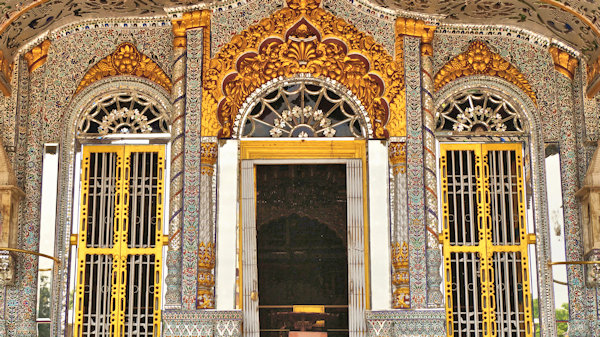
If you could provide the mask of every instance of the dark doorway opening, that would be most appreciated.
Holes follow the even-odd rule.
[[[259,299],[259,313],[261,337],[284,337],[292,335],[297,331],[325,332],[329,336],[348,336],[348,282],[346,166],[339,164],[320,165],[256,165],[257,254]]]

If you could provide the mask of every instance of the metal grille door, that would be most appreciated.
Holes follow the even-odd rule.
[[[527,337],[532,335],[532,316],[528,274],[527,245],[530,241],[526,230],[523,179],[522,144],[442,144],[440,152],[442,191],[443,229],[442,238],[444,245],[447,328],[448,336],[480,336]]]
[[[75,326],[74,336],[82,337],[131,337],[135,336],[158,337],[160,333],[161,259],[164,237],[162,228],[164,179],[164,146],[147,145],[141,146],[84,146],[82,168],[81,205],[80,226],[78,240],[78,263]]]

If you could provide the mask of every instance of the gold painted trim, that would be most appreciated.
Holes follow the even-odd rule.
[[[34,47],[28,52],[24,54],[24,59],[27,60],[29,73],[31,73],[38,68],[42,66],[46,62],[48,54],[49,49],[51,44],[50,40],[45,40],[38,45]]]
[[[533,102],[537,105],[537,99],[536,94],[523,73],[517,68],[498,54],[492,51],[485,42],[479,41],[473,41],[465,52],[458,55],[444,65],[434,77],[435,90],[438,91],[447,84],[459,78],[474,75],[484,75],[497,77],[507,81],[517,86],[531,98]]]
[[[33,255],[42,257],[47,258],[52,260],[58,265],[62,264],[61,263],[59,259],[53,256],[52,256],[34,251],[14,248],[4,247],[0,247],[0,251],[7,251],[21,253]]]
[[[271,159],[359,159],[366,157],[366,141],[360,140],[338,141],[302,140],[283,140],[281,141],[240,141],[240,156],[241,160]]]
[[[571,80],[573,80],[574,76],[575,69],[578,64],[578,59],[567,52],[562,50],[555,46],[551,46],[549,49],[549,53],[551,54],[554,64],[555,69],[560,73],[564,75]]]
[[[11,95],[11,85],[12,73],[14,64],[9,62],[7,58],[5,58],[3,53],[0,49],[0,91],[7,97]]]
[[[144,54],[138,51],[136,47],[132,43],[126,42],[119,45],[112,53],[101,60],[88,70],[80,82],[75,93],[75,95],[90,85],[104,78],[122,75],[130,75],[145,78],[163,87],[166,91],[170,92],[172,87],[172,83],[170,79],[158,64]]]
[[[367,158],[367,140],[343,140],[333,141],[311,140],[288,140],[266,141],[242,140],[240,144],[240,160],[274,160],[281,159],[285,160],[304,159],[361,159],[362,170],[363,202],[364,246],[365,288],[365,309],[369,311],[371,307],[370,280],[369,220],[368,205],[368,181]],[[239,235],[239,277],[237,285],[240,291],[239,296],[239,307],[243,308],[243,285],[242,236],[243,230],[242,225],[242,209],[240,200],[238,235]],[[241,198],[241,183],[238,194]],[[255,167],[253,176],[256,180]]]
[[[600,264],[600,261],[561,261],[559,262],[549,262],[547,265],[551,267],[551,266],[558,265],[585,265]]]

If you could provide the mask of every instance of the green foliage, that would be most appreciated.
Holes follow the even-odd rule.
[[[560,308],[555,310],[556,320],[559,321],[568,321],[569,317],[569,312],[568,303],[563,303]],[[567,337],[568,323],[566,322],[558,322],[557,325],[557,337]],[[539,319],[539,306],[538,299],[533,299],[533,317]],[[540,329],[537,325],[535,336],[538,337],[540,336]]]
[[[49,318],[50,316],[50,278],[48,275],[41,275],[40,277],[39,290],[40,288],[39,294],[38,317],[43,318]],[[50,323],[38,323],[38,337],[50,337]]]
[[[569,318],[569,312],[568,303],[563,303],[560,309],[556,309],[556,320],[568,320]],[[568,323],[564,322],[560,322],[562,323],[557,323],[557,336],[559,337],[563,337],[567,336]]]

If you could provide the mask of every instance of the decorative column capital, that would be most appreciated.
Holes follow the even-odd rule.
[[[12,76],[13,64],[8,59],[4,57],[3,53],[0,49],[0,91],[6,96],[10,96],[11,92],[10,81]]]
[[[206,28],[210,26],[210,20],[211,10],[202,10],[200,11],[195,11],[187,12],[183,13],[181,17],[176,19],[172,20],[173,34],[174,35],[173,44],[174,48],[185,48],[187,40],[186,35],[187,30],[197,28]]]
[[[393,142],[389,144],[389,157],[390,165],[393,170],[393,174],[396,175],[399,173],[406,173],[406,143]]]
[[[396,26],[396,38],[398,39],[404,36],[412,36],[421,38],[421,55],[433,56],[433,49],[431,43],[433,39],[436,27],[434,26],[426,25],[424,21],[416,19],[400,17],[396,19],[395,28]]]
[[[216,164],[218,151],[217,148],[217,143],[201,143],[201,175],[208,175],[212,176],[214,173],[214,165]]]
[[[24,57],[28,64],[29,73],[31,73],[35,70],[40,67],[46,62],[48,54],[49,49],[51,44],[50,40],[45,40],[38,45],[34,47],[28,52],[24,56]]]
[[[562,50],[555,46],[551,46],[549,49],[549,53],[551,54],[554,64],[555,70],[564,75],[572,81],[574,77],[574,71],[578,64],[578,59],[566,51]]]

